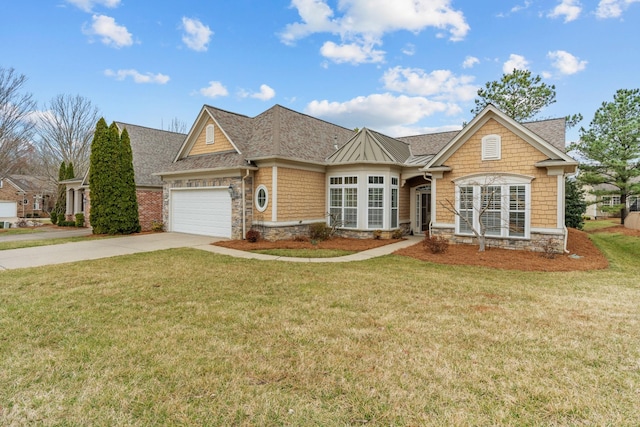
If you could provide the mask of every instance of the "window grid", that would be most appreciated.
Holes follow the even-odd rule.
[[[346,228],[357,228],[357,176],[347,176],[343,177],[330,177],[329,181],[330,185],[329,194],[329,211],[331,215],[329,219],[330,225],[334,225],[334,221],[337,221],[340,226]]]

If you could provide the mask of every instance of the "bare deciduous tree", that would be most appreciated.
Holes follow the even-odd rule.
[[[186,134],[188,130],[187,123],[178,119],[177,117],[174,117],[169,124],[167,128],[167,131],[177,133],[181,133]]]
[[[19,74],[12,68],[0,68],[0,178],[15,172],[23,164],[22,160],[29,154],[32,147],[30,143],[33,135],[34,123],[31,119],[31,113],[35,110],[36,104],[30,93],[23,92],[23,87],[27,80],[26,76]]]
[[[95,125],[99,118],[98,108],[93,105],[90,100],[79,95],[56,95],[45,107],[45,111],[38,123],[37,128],[39,139],[39,149],[45,163],[53,176],[57,176],[57,169],[62,162],[73,164],[77,174],[82,175],[88,168],[91,141],[94,133]]]

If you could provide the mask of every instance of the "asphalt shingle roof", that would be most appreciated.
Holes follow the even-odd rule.
[[[135,176],[135,182],[137,186],[162,186],[161,178],[152,174],[166,168],[172,163],[186,136],[185,134],[171,132],[118,122],[115,122],[121,132],[126,128],[130,136],[133,159],[133,164]]]

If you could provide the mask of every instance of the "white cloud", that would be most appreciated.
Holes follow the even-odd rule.
[[[260,85],[260,92],[250,93],[246,91],[242,91],[239,93],[240,97],[244,98],[248,97],[255,98],[260,100],[265,101],[272,99],[275,95],[275,90],[265,84]]]
[[[103,15],[93,15],[92,18],[93,22],[90,28],[85,28],[84,31],[87,35],[94,35],[100,37],[102,42],[106,45],[118,48],[126,46],[131,46],[133,43],[133,39],[131,33],[129,33],[126,27],[117,24],[114,18]]]
[[[575,56],[565,51],[557,50],[548,53],[547,57],[553,61],[552,63],[553,67],[557,69],[562,75],[569,75],[574,74],[585,69],[588,61],[581,60]]]
[[[144,84],[150,83],[155,84],[166,84],[170,79],[170,77],[166,75],[160,73],[156,74],[150,73],[143,74],[134,69],[130,69],[114,71],[110,69],[106,69],[104,74],[109,77],[113,77],[117,80],[121,81],[126,79],[127,77],[131,77],[135,83]]]
[[[410,43],[409,43],[402,49],[402,53],[408,56],[413,56],[415,53],[416,49],[414,44]]]
[[[372,45],[361,45],[354,43],[338,45],[330,41],[326,41],[319,51],[325,57],[337,63],[350,63],[354,64],[365,63],[373,63],[382,62],[384,59],[384,51],[375,50]]]
[[[509,58],[503,65],[503,71],[506,75],[512,73],[514,69],[523,70],[528,70],[529,63],[524,56],[519,55],[515,54],[511,54]]]
[[[479,63],[480,61],[477,57],[469,56],[467,56],[462,64],[463,68],[471,68],[475,65]]]
[[[214,98],[228,95],[228,91],[224,85],[218,81],[210,81],[209,86],[201,89],[199,91],[200,94],[207,97]]]
[[[67,2],[87,12],[91,12],[93,10],[94,6],[99,5],[104,6],[108,8],[114,8],[119,6],[121,0],[67,0]]]
[[[525,10],[529,8],[532,2],[528,0],[524,0],[526,1],[521,5],[517,5],[512,7],[508,13],[498,13],[497,17],[501,18],[505,18],[509,16],[514,13],[517,13],[523,10]]]
[[[197,51],[207,51],[209,42],[213,33],[208,26],[204,25],[200,20],[183,17],[182,20],[182,27],[185,32],[182,37],[182,41],[191,49]]]
[[[595,13],[598,18],[606,19],[607,18],[616,18],[621,16],[624,10],[625,10],[633,3],[640,2],[640,0],[600,0],[598,7]]]
[[[404,30],[418,33],[428,27],[448,32],[450,40],[457,41],[464,39],[470,28],[462,12],[451,7],[451,0],[395,0],[391,2],[387,0],[348,0],[340,1],[335,11],[327,4],[327,0],[292,0],[291,6],[298,10],[301,21],[287,25],[280,35],[282,43],[290,45],[296,41],[314,33],[329,33],[340,37],[342,43],[329,42],[325,43],[323,54],[330,54],[329,59],[355,63],[354,59],[361,58],[363,62],[379,62],[384,52],[373,50],[373,46],[382,44],[382,38],[387,33]],[[356,51],[350,53],[344,50]]]
[[[582,6],[578,0],[562,0],[553,10],[548,16],[552,18],[556,18],[564,16],[564,23],[570,22],[577,19],[582,11]]]
[[[403,68],[398,66],[390,69],[384,73],[383,78],[386,89],[397,92],[404,93],[411,95],[429,96],[438,101],[469,101],[475,98],[478,87],[472,83],[475,77],[470,76],[455,76],[450,70],[437,70],[427,73],[424,70],[415,68]]]
[[[458,114],[462,111],[457,105],[431,100],[424,97],[411,97],[404,95],[396,96],[388,93],[357,97],[345,102],[313,101],[306,106],[305,113],[351,128],[366,126],[384,133],[396,135],[391,129],[416,123],[422,119],[437,113]]]

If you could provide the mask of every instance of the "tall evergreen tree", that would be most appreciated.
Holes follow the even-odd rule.
[[[91,147],[89,178],[91,207],[90,214],[90,223],[93,229],[93,234],[102,234],[107,233],[108,212],[107,207],[109,200],[109,196],[112,191],[112,175],[114,168],[114,154],[112,149],[110,149],[108,138],[109,130],[105,120],[102,118],[97,122]]]
[[[584,196],[584,192],[574,179],[567,178],[565,181],[565,225],[568,227],[575,228],[581,230],[584,225],[584,215],[587,207]]]
[[[570,147],[587,160],[580,165],[581,174],[579,178],[582,183],[593,187],[591,193],[595,195],[600,202],[604,197],[619,196],[620,203],[613,206],[602,206],[602,210],[614,213],[619,212],[622,225],[627,214],[627,201],[629,197],[640,194],[640,114],[640,89],[620,89],[615,94],[612,102],[603,102],[600,108],[596,111],[588,129],[580,128],[580,141]]]
[[[133,165],[133,159],[129,134],[125,127],[120,137],[120,146],[121,150],[120,161],[121,195],[119,201],[121,220],[119,226],[119,233],[128,234],[140,231],[139,217]]]
[[[64,160],[59,167],[58,181],[57,192],[57,197],[53,212],[59,215],[66,213],[66,187],[59,182],[66,180],[67,173],[66,171],[67,169]]]

